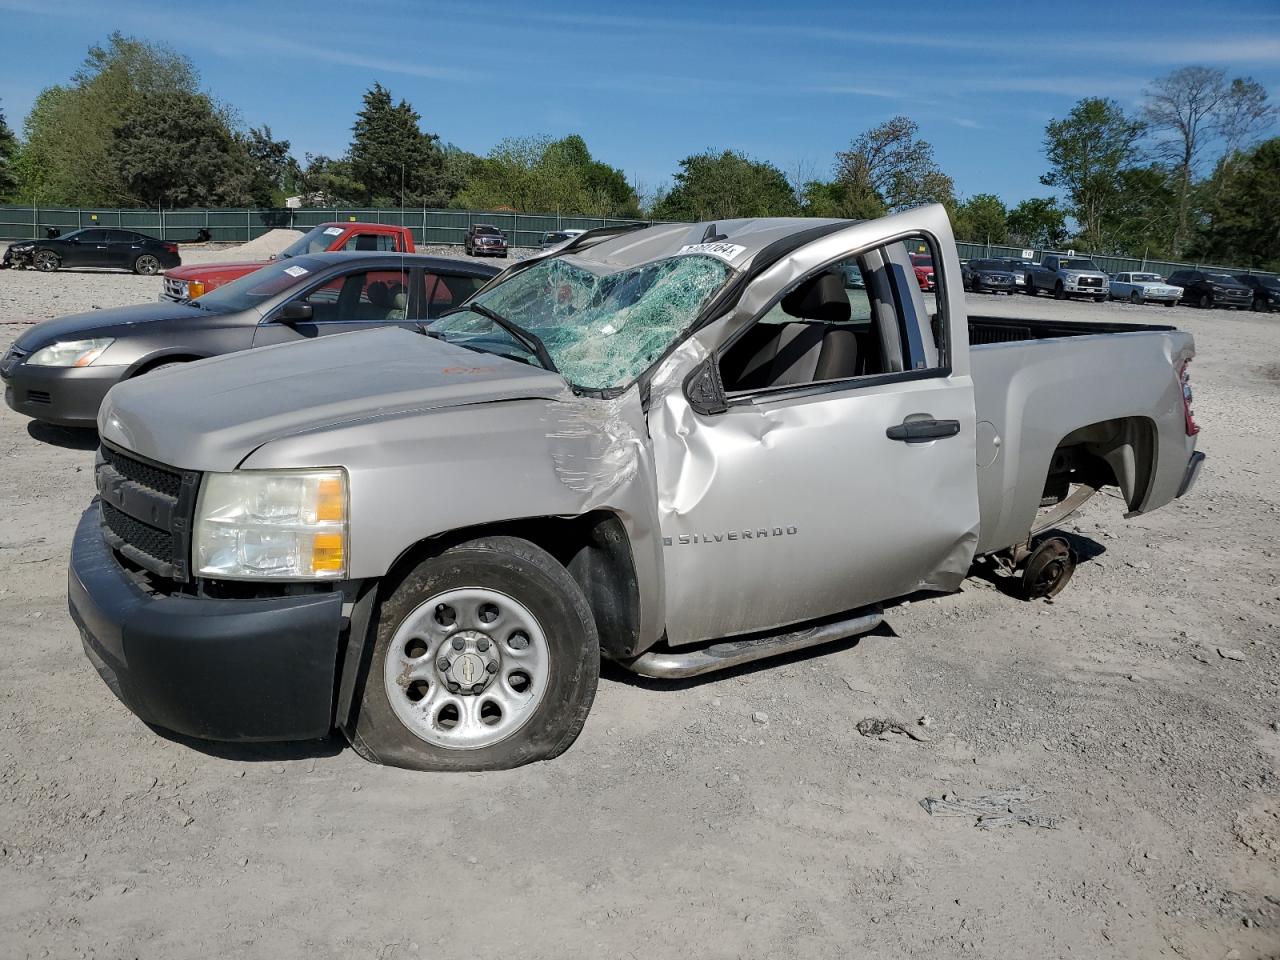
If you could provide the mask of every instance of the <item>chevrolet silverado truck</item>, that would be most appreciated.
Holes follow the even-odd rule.
[[[1078,296],[1090,296],[1098,303],[1107,300],[1109,289],[1109,277],[1096,266],[1090,259],[1072,256],[1045,255],[1039,263],[1026,267],[1026,293],[1035,295],[1042,290],[1052,293],[1055,298],[1060,300]]]
[[[412,231],[404,226],[357,222],[332,222],[320,224],[305,233],[282,251],[267,260],[195,264],[166,271],[161,298],[181,302],[195,299],[216,288],[259,269],[271,261],[325,252],[356,251],[413,253],[415,249]]]
[[[1132,517],[1186,494],[1201,470],[1188,376],[1193,337],[1172,327],[969,317],[950,225],[940,205],[870,221],[759,219],[598,229],[507,268],[458,309],[420,327],[345,334],[201,361],[112,387],[100,411],[96,498],[79,521],[69,564],[69,607],[88,656],[114,693],[148,724],[215,741],[319,738],[338,727],[365,759],[419,769],[480,771],[551,758],[568,748],[585,724],[603,657],[646,677],[683,678],[858,635],[881,623],[884,603],[920,591],[956,591],[977,560],[1030,597],[1052,595],[1071,576],[1073,555],[1052,529],[1102,487],[1116,487]],[[937,297],[921,292],[906,245],[929,244],[936,270]]]

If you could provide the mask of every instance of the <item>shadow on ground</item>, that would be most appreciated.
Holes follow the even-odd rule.
[[[68,449],[79,450],[95,450],[99,445],[99,438],[96,430],[92,428],[82,428],[59,426],[38,421],[31,421],[27,426],[28,435],[37,441]]]

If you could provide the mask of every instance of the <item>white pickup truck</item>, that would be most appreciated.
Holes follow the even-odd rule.
[[[114,386],[100,410],[99,497],[82,517],[72,549],[68,599],[89,656],[122,702],[151,723],[201,738],[270,740],[319,737],[338,727],[365,758],[420,769],[493,769],[556,756],[573,742],[593,702],[602,655],[648,677],[683,677],[866,632],[882,620],[882,603],[920,590],[955,591],[979,556],[995,560],[1034,598],[1060,590],[1073,568],[1069,546],[1049,531],[1101,486],[1116,486],[1131,515],[1156,509],[1188,491],[1200,467],[1187,373],[1193,338],[1171,327],[1005,320],[968,316],[950,223],[936,205],[874,221],[760,219],[591,231],[546,254],[513,264],[459,309],[416,332],[397,328],[333,336],[201,361]],[[938,291],[922,294],[906,249],[930,249]]]

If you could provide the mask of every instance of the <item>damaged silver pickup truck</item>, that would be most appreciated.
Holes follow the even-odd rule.
[[[763,219],[591,231],[546,254],[511,265],[460,309],[424,327],[337,335],[194,363],[114,387],[101,408],[96,500],[81,519],[72,550],[68,599],[89,656],[116,695],[145,721],[195,737],[232,740],[312,738],[339,727],[364,758],[419,769],[494,769],[557,756],[577,737],[594,698],[602,655],[647,677],[684,677],[864,632],[879,624],[882,602],[921,590],[954,591],[980,556],[1021,575],[1027,596],[1051,594],[1071,575],[1072,556],[1062,538],[1041,536],[1102,486],[1116,486],[1134,515],[1184,495],[1200,471],[1187,375],[1193,338],[1171,327],[1002,320],[968,316],[951,228],[941,206],[867,222]],[[931,249],[938,291],[926,296],[916,283],[907,245]]]

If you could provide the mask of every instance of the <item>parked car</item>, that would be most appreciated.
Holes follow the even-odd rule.
[[[546,250],[550,249],[568,241],[582,234],[587,231],[580,229],[567,229],[544,233],[541,243],[541,249]]]
[[[77,230],[57,237],[12,243],[6,250],[0,265],[17,268],[29,266],[48,273],[63,268],[111,268],[128,270],[138,274],[153,275],[179,266],[181,262],[178,245],[129,230],[95,227]]]
[[[972,260],[968,265],[969,289],[975,292],[1005,293],[1012,296],[1017,290],[1015,274],[1009,270],[1005,261],[997,259]]]
[[[1097,302],[1102,302],[1107,298],[1109,278],[1090,259],[1050,254],[1043,257],[1040,263],[1029,266],[1026,271],[1027,281],[1026,293],[1034,295],[1043,290],[1052,293],[1056,299],[1068,299],[1074,296],[1090,296]]]
[[[1135,304],[1139,304],[1150,301],[1162,303],[1167,307],[1171,307],[1181,299],[1183,292],[1180,287],[1170,284],[1157,274],[1146,272],[1128,272],[1112,275],[1109,284],[1109,298],[1114,299],[1126,299]]]
[[[258,270],[271,261],[325,252],[391,252],[412,253],[415,249],[412,231],[404,226],[359,222],[326,222],[313,227],[279,253],[267,260],[256,260],[198,264],[167,272],[162,297],[177,301],[195,299],[227,283]]]
[[[931,255],[927,254],[914,253],[910,255],[910,262],[922,291],[933,291],[936,287],[933,263]]]
[[[1229,308],[1244,309],[1252,306],[1254,299],[1254,290],[1229,274],[1197,269],[1177,270],[1169,276],[1168,283],[1183,288],[1182,301],[1206,309],[1218,306]]]
[[[1280,278],[1253,274],[1235,275],[1235,279],[1249,288],[1253,291],[1252,310],[1257,311],[1271,311],[1280,309]]]
[[[1016,288],[1025,292],[1028,283],[1027,276],[1029,269],[1034,265],[1034,261],[1020,258],[996,258],[1005,264],[1007,270],[1014,275]]]
[[[388,328],[236,355],[121,384],[109,393],[100,415],[99,497],[82,516],[70,552],[69,603],[90,659],[122,702],[151,724],[208,739],[306,739],[340,728],[364,758],[412,768],[458,770],[502,768],[557,756],[574,741],[592,705],[602,655],[643,676],[687,677],[850,636],[881,623],[881,602],[920,590],[955,591],[979,555],[1020,576],[1025,597],[1056,594],[1072,572],[1070,545],[1047,533],[1103,486],[1116,486],[1129,517],[1159,508],[1190,490],[1201,468],[1187,374],[1193,337],[1167,326],[968,317],[946,210],[935,204],[874,221],[756,219],[591,230],[570,255],[549,253],[522,262],[424,335]],[[901,236],[927,236],[944,265],[935,314],[914,280]],[[849,297],[840,263],[858,265],[867,294]]]
[[[197,360],[249,348],[386,325],[414,328],[462,302],[499,271],[495,268],[435,257],[381,254],[351,255],[329,253],[289,257],[220,287],[198,299],[182,303],[165,301],[93,311],[45,321],[24,332],[0,361],[6,403],[17,412],[41,421],[70,426],[93,426],[105,393],[119,382]]]
[[[496,256],[504,258],[508,256],[508,242],[506,236],[497,227],[486,224],[473,224],[468,230],[464,238],[464,253],[469,256]]]

